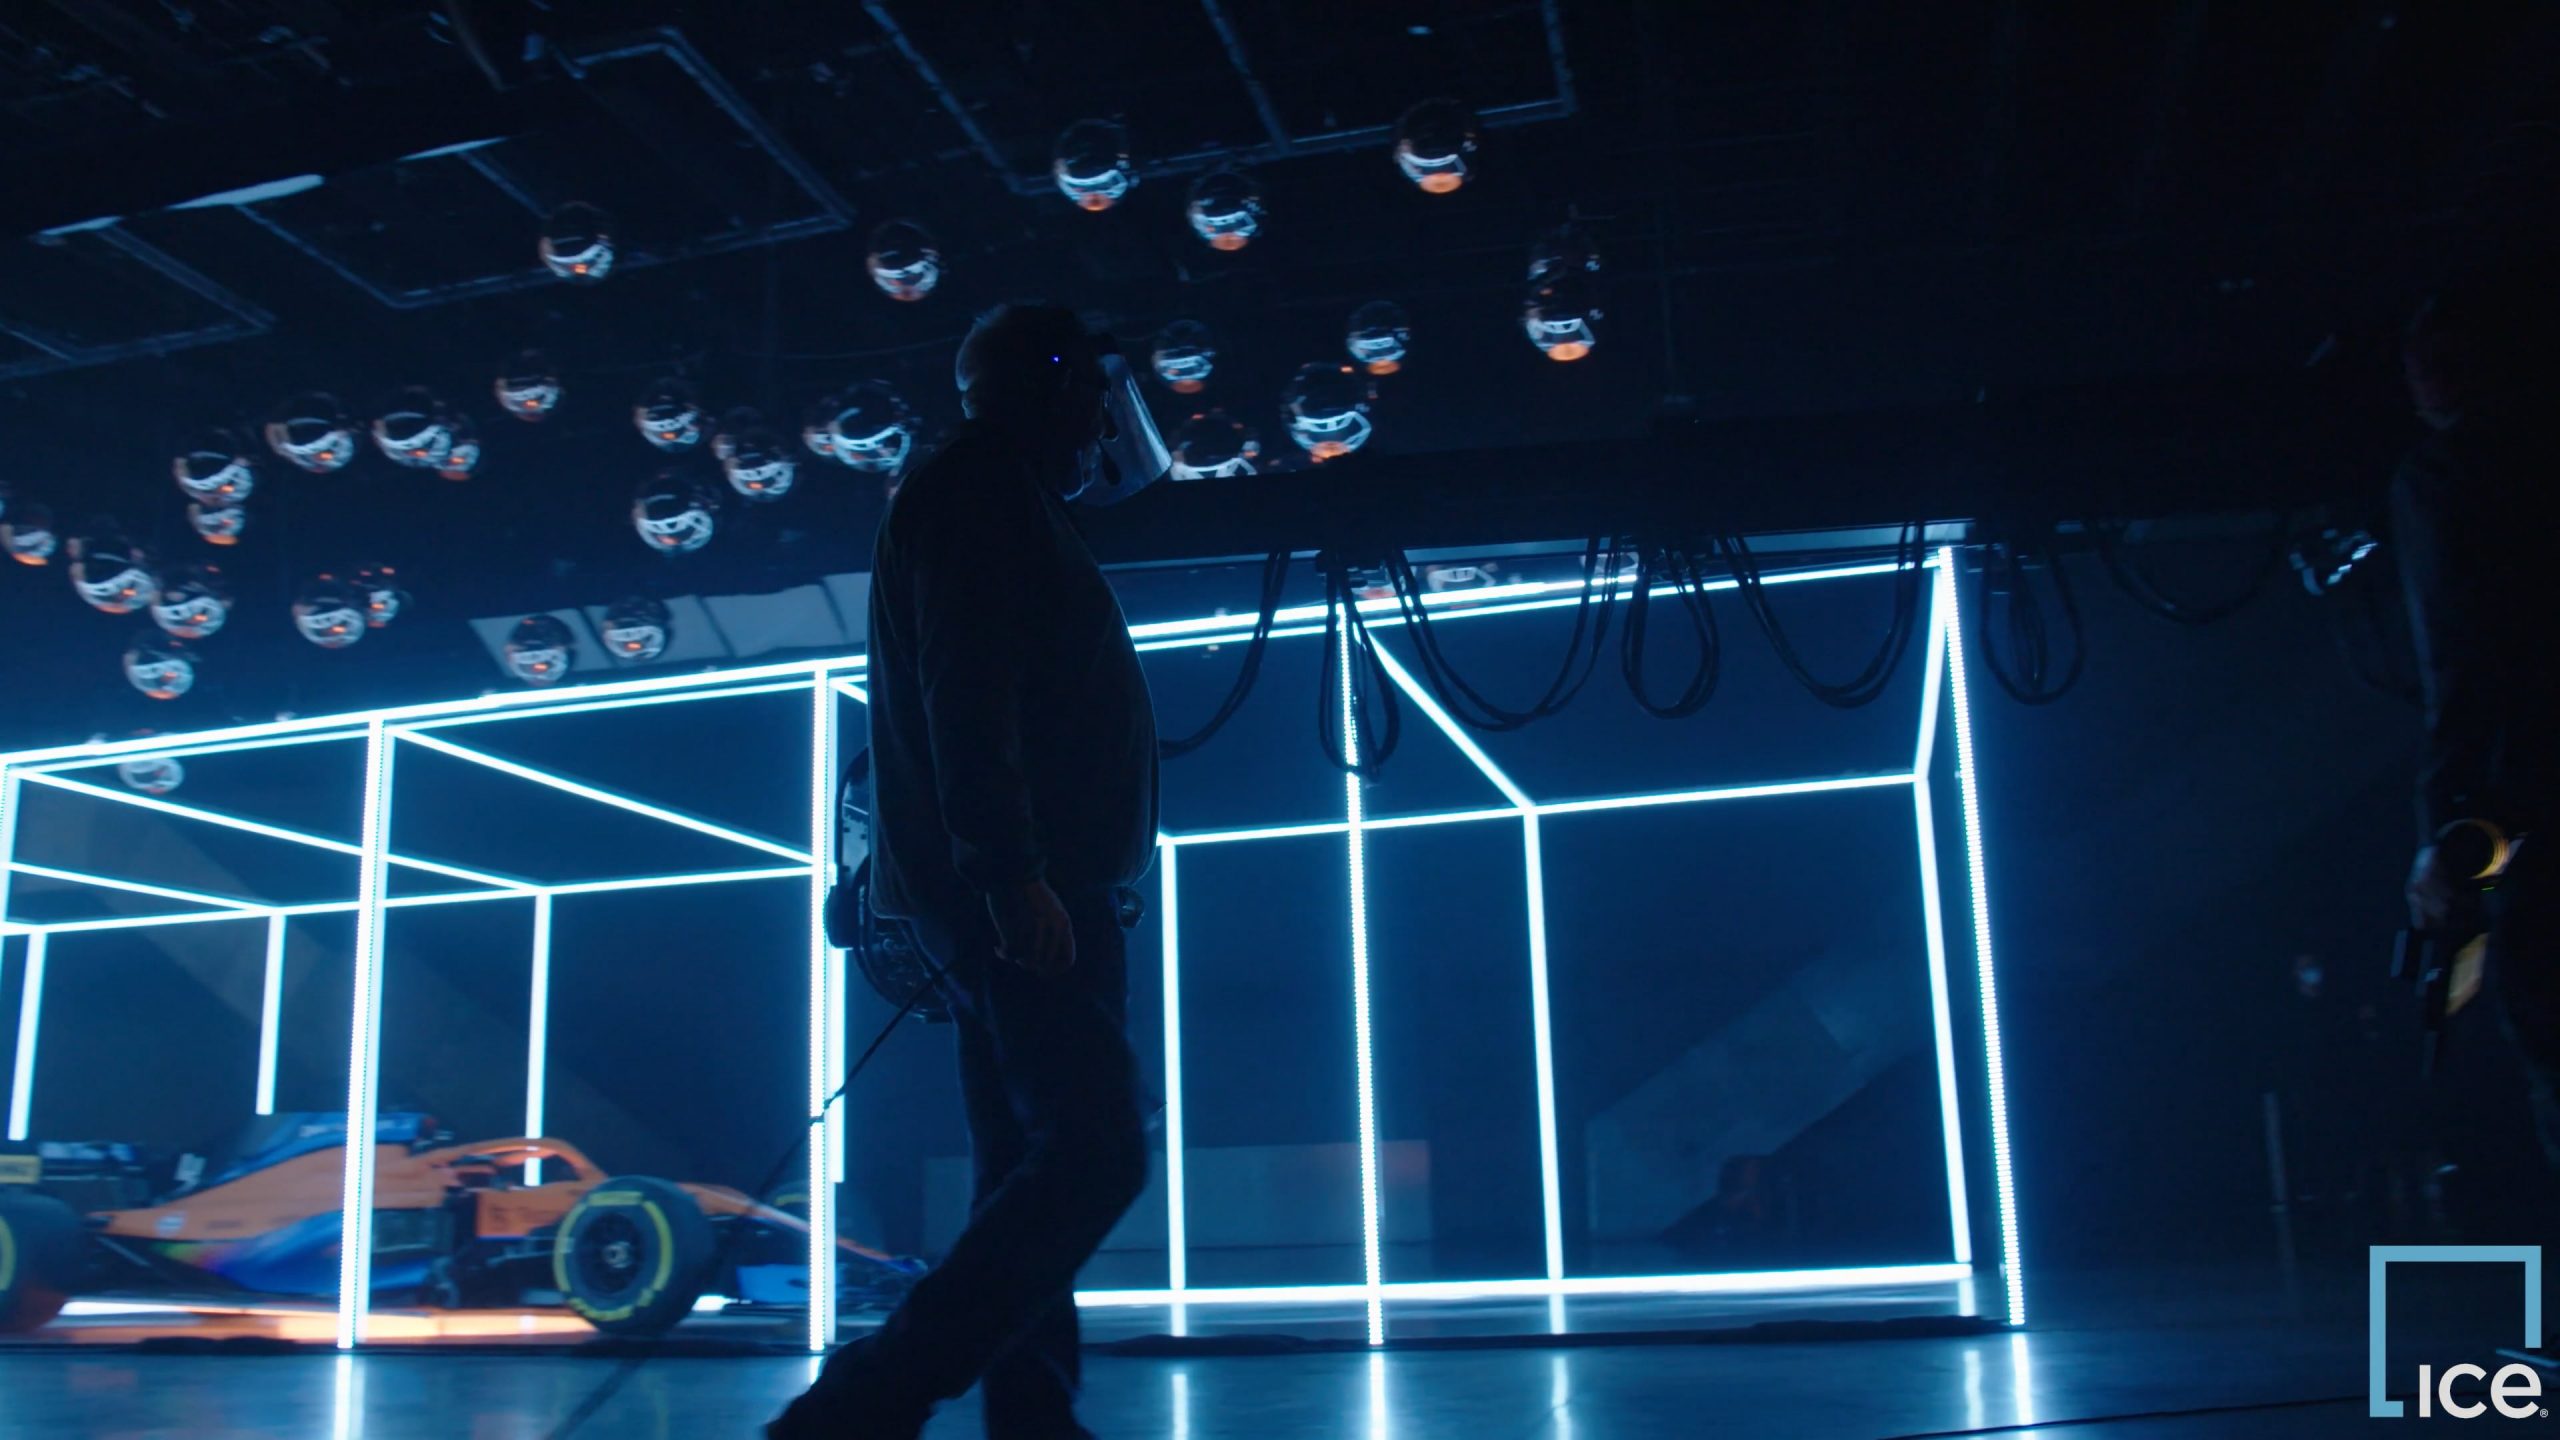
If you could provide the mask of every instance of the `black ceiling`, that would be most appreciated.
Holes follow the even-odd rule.
[[[2385,377],[2395,321],[2432,272],[2552,218],[2560,12],[2542,4],[2096,5],[1407,0],[631,4],[600,0],[363,6],[316,0],[25,0],[0,14],[0,233],[0,450],[12,488],[194,559],[167,455],[199,426],[254,421],[289,392],[325,387],[361,410],[404,383],[477,404],[490,451],[479,479],[454,487],[368,462],[325,480],[270,467],[249,542],[228,555],[247,605],[277,608],[298,572],[377,557],[407,561],[456,594],[484,575],[556,575],[562,604],[595,600],[649,562],[621,519],[631,484],[655,465],[626,420],[641,385],[680,369],[717,405],[756,404],[786,424],[832,386],[880,378],[946,425],[950,350],[977,306],[1034,293],[1072,302],[1131,338],[1185,315],[1215,326],[1226,350],[1209,394],[1283,449],[1276,399],[1297,364],[1336,356],[1347,311],[1382,296],[1412,311],[1414,361],[1379,398],[1378,451],[1521,449],[1552,466],[1576,444],[1645,433],[1663,409],[1743,419],[1933,409],[2060,385],[2242,382],[2322,364]],[[57,568],[0,575],[0,676],[16,676],[0,731],[56,738],[125,703],[114,662],[128,631],[73,601]],[[1571,215],[1588,224],[1608,266],[1602,346],[1578,365],[1547,363],[1520,336],[1516,310],[1531,237]],[[860,566],[877,488],[833,469],[760,517],[723,560],[789,579]],[[1412,101],[1445,93],[1491,114],[1476,184],[1426,197],[1397,175],[1378,132]],[[1038,185],[1057,130],[1089,114],[1125,120],[1146,178],[1118,210],[1088,216]],[[570,199],[606,206],[641,266],[581,289],[531,278],[538,212]],[[1241,253],[1212,253],[1181,222],[1185,178],[1220,151],[1244,154],[1270,195],[1269,231]],[[942,291],[912,306],[880,296],[860,264],[869,228],[897,215],[929,225],[951,266]],[[529,344],[560,358],[570,399],[544,427],[509,426],[484,403],[496,363]],[[244,608],[237,673],[308,663],[275,615]],[[306,174],[321,183],[253,206],[168,207]]]

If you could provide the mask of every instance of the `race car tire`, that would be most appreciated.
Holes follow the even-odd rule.
[[[712,1228],[695,1199],[677,1184],[649,1177],[629,1176],[604,1180],[581,1198],[558,1225],[552,1250],[556,1286],[571,1309],[596,1329],[610,1335],[654,1335],[683,1320],[708,1282],[716,1244]]]
[[[26,1333],[38,1329],[58,1314],[67,1300],[79,1270],[84,1243],[82,1224],[72,1208],[49,1196],[0,1194],[0,1334]]]

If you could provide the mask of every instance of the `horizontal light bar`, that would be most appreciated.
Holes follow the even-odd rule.
[[[398,738],[518,778],[630,812],[808,865],[811,858],[805,853],[767,839],[657,806],[453,743],[421,731],[403,728],[390,732]]]
[[[354,843],[199,808],[161,798],[102,787],[48,773],[29,772],[22,777],[25,781],[201,822],[351,856],[361,856],[361,847]],[[519,893],[528,893],[532,887],[526,881],[431,861],[394,855],[386,857],[390,864]]]
[[[810,867],[804,865],[626,878],[532,887],[521,890],[476,890],[389,897],[383,901],[385,908],[406,908],[528,899],[537,897],[785,879],[807,879]],[[53,923],[11,922],[0,926],[0,933],[29,935],[130,929],[236,920],[349,913],[359,908],[355,901],[332,901]]]
[[[1428,610],[1457,606],[1452,615],[1514,615],[1522,610],[1547,610],[1555,605],[1580,605],[1584,589],[1631,589],[1637,580],[1628,573],[1602,579],[1534,579],[1467,589],[1438,589],[1424,593],[1420,603]],[[1152,642],[1167,635],[1199,635],[1216,630],[1243,630],[1248,635],[1261,615],[1199,615],[1189,620],[1151,620],[1145,625],[1129,625],[1129,639]],[[1800,584],[1817,579],[1852,579],[1863,574],[1889,574],[1905,567],[1898,561],[1876,561],[1872,564],[1809,569],[1761,577],[1761,584]],[[1324,605],[1288,605],[1272,612],[1272,625],[1297,625],[1308,620],[1324,620]],[[1403,623],[1403,606],[1390,593],[1356,603],[1361,615],[1393,615],[1392,625]],[[1739,589],[1734,579],[1711,579],[1699,589]],[[1673,584],[1659,584],[1650,594],[1678,594]],[[1322,633],[1323,624],[1297,633]],[[1939,562],[1931,555],[1923,569]],[[1497,600],[1514,605],[1486,605]]]
[[[865,656],[851,655],[746,667],[704,674],[678,674],[535,691],[498,693],[465,699],[283,720],[198,732],[184,738],[188,746],[209,749],[229,748],[238,742],[293,736],[316,740],[349,738],[339,732],[374,722],[397,723],[495,711],[534,712],[566,703],[795,677],[804,681],[839,670],[863,670]],[[143,738],[52,747],[0,755],[0,763],[11,767],[60,760],[94,760],[171,753],[167,739]]]
[[[1180,846],[1227,843],[1245,841],[1345,834],[1348,829],[1347,822],[1336,822],[1212,832],[1196,832],[1184,834],[1167,833],[1160,837],[1161,843]]]
[[[1540,816],[1814,793],[1909,786],[1915,778],[1907,773],[1792,782],[1585,800],[1542,803],[1534,807]]]
[[[239,899],[61,869],[25,862],[14,862],[7,867],[14,872],[54,880],[113,889],[229,910],[264,914],[267,907]]]
[[[339,731],[285,735],[245,741],[185,743],[121,754],[105,758],[88,758],[55,762],[30,768],[32,773],[47,773],[99,768],[138,759],[182,758],[202,754],[227,754],[365,739],[365,732],[359,728]]]
[[[852,680],[841,679],[833,682],[833,687],[837,692],[860,702],[868,704],[868,695],[863,686]]]
[[[1890,774],[1569,801],[1363,819],[1363,829],[1395,829],[1496,820],[1519,820],[1524,813],[1550,815],[1912,785],[1910,774]],[[1188,846],[1344,834],[1348,829],[1347,822],[1320,822],[1307,824],[1207,832],[1168,833],[1159,837],[1162,844]]]
[[[545,887],[538,893],[550,895],[590,894],[697,885],[735,883],[775,879],[808,879],[811,867],[803,865],[586,882]]]
[[[513,720],[644,707],[650,705],[735,698],[778,693],[806,691],[808,682],[796,680],[764,684],[710,688],[697,691],[633,696],[548,707],[533,712],[509,711],[410,721],[401,727],[406,731],[435,730]]]
[[[1494,820],[1518,821],[1523,813],[1518,807],[1504,807],[1454,812],[1429,813],[1405,816],[1364,817],[1362,823],[1363,830],[1409,828]]]
[[[1386,1283],[1379,1290],[1387,1300],[1440,1301],[1702,1294],[1740,1294],[1961,1282],[1972,1277],[1973,1266],[1940,1263],[1824,1269],[1582,1278]],[[1184,1289],[1180,1304],[1358,1304],[1369,1298],[1369,1287],[1355,1284]],[[1100,1290],[1077,1292],[1076,1303],[1083,1308],[1162,1306],[1177,1302],[1171,1290]]]
[[[1140,653],[1189,648],[1202,648],[1250,642],[1252,632],[1249,624],[1246,629],[1239,631],[1189,635],[1137,642],[1133,648]],[[1325,629],[1321,625],[1275,627],[1269,634],[1274,639],[1322,635]]]

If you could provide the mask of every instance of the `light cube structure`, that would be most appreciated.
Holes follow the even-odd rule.
[[[1995,1279],[2009,1323],[2025,1318],[1979,799],[1952,550],[1931,556],[1923,696],[1908,770],[1671,793],[1541,799],[1520,787],[1387,651],[1378,652],[1391,681],[1505,799],[1503,806],[1419,815],[1367,816],[1359,781],[1346,777],[1341,821],[1165,835],[1160,840],[1168,1273],[1165,1289],[1083,1291],[1081,1305],[1162,1307],[1179,1335],[1194,1305],[1307,1302],[1364,1306],[1370,1343],[1384,1343],[1396,1302],[1542,1297],[1560,1334],[1568,1297],[1814,1290]],[[807,893],[807,1027],[811,1273],[832,1273],[835,1187],[845,1176],[844,1073],[845,954],[826,946],[821,912],[834,867],[836,785],[843,745],[838,696],[863,701],[864,658],[850,656],[308,718],[141,740],[66,746],[0,755],[0,936],[19,939],[21,1004],[5,1134],[19,1140],[30,1133],[49,951],[58,938],[90,931],[212,924],[264,927],[267,950],[255,1108],[272,1113],[285,921],[298,915],[349,914],[355,933],[346,1107],[348,1136],[371,1135],[378,1111],[384,916],[408,907],[531,902],[525,1134],[543,1133],[552,901],[564,895],[648,888],[794,884]],[[1562,1219],[1541,821],[1550,816],[1627,808],[1751,801],[1841,789],[1909,790],[1916,828],[1947,1192],[1947,1253],[1896,1265],[1684,1275],[1570,1275]],[[1348,927],[1356,1088],[1364,1279],[1356,1284],[1193,1288],[1188,1282],[1183,1128],[1181,873],[1186,850],[1276,838],[1339,835],[1350,875]],[[1379,829],[1443,825],[1516,825],[1523,845],[1529,993],[1543,1234],[1543,1276],[1472,1281],[1385,1282],[1380,1243],[1379,1146],[1373,1084],[1365,836]],[[598,711],[792,693],[808,696],[806,831],[758,835],[488,753],[470,743],[473,729]],[[732,868],[547,884],[399,852],[390,841],[401,756],[423,750],[724,842],[740,853]],[[31,786],[356,858],[357,885],[343,898],[280,905],[26,861],[18,821]],[[323,743],[362,746],[362,824],[352,837],[297,830],[114,786],[113,767],[138,756],[191,756]],[[1979,1034],[1957,1036],[1931,782],[1943,730],[1953,730],[1955,792],[1962,811]],[[346,1146],[337,1344],[349,1349],[367,1338],[374,1146]],[[13,917],[7,898],[15,874],[167,900],[167,912],[46,923]],[[1579,604],[1584,584],[1560,581],[1425,596],[1445,622]],[[1141,650],[1238,644],[1256,617],[1225,615],[1133,625]],[[1986,1141],[1999,1254],[1977,1263],[1968,1147]],[[1977,1127],[1963,1114],[1958,1044],[1979,1045],[1987,1104]],[[812,1285],[807,1336],[816,1351],[838,1335],[833,1286]],[[1323,606],[1282,610],[1271,633],[1278,641],[1325,634]],[[1894,570],[1877,563],[1769,576],[1769,584],[1805,584]],[[1371,630],[1403,624],[1394,600],[1360,601]],[[434,878],[432,888],[393,894],[393,873]],[[1344,626],[1334,662],[1349,670],[1355,640]],[[1345,684],[1345,733],[1357,723]]]

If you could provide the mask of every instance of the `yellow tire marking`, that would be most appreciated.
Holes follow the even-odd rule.
[[[671,1224],[661,1206],[639,1192],[608,1192],[591,1190],[573,1211],[555,1239],[554,1272],[556,1286],[573,1309],[594,1323],[614,1323],[626,1318],[653,1301],[667,1287],[673,1272],[673,1245]],[[639,1206],[650,1216],[660,1240],[660,1260],[654,1280],[631,1303],[612,1310],[595,1309],[576,1295],[569,1279],[568,1262],[577,1229],[590,1207]],[[0,1226],[0,1237],[5,1237],[5,1226]]]

